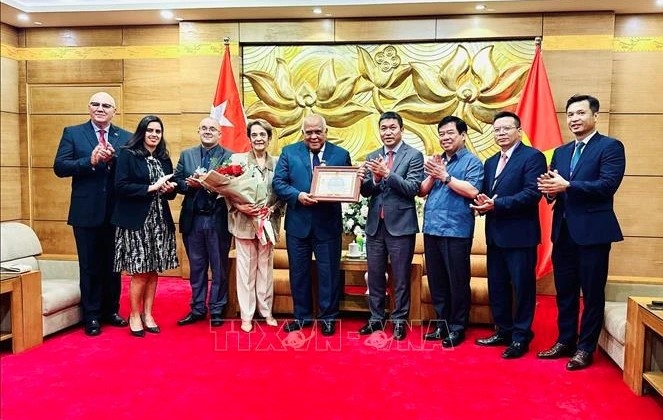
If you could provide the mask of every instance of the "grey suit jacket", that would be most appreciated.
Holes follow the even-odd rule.
[[[178,186],[178,191],[184,195],[179,220],[180,231],[184,234],[188,234],[192,228],[194,213],[194,203],[196,194],[201,193],[206,193],[203,188],[199,189],[195,188],[189,189],[186,184],[185,179],[193,174],[197,168],[202,165],[202,145],[197,146],[183,150],[181,154],[174,173],[173,180]],[[215,208],[215,215],[216,227],[218,232],[228,234],[227,209],[223,200],[217,200]],[[219,145],[214,149],[211,159],[210,169],[220,165],[231,157],[232,153]]]
[[[424,159],[422,153],[408,145],[403,143],[394,157],[394,161],[389,176],[375,185],[372,174],[368,171],[361,187],[361,194],[369,199],[369,212],[366,225],[366,234],[371,235],[376,235],[382,209],[384,208],[384,221],[387,231],[394,236],[399,236],[415,234],[419,231],[415,201],[422,181],[424,177],[423,166]],[[384,154],[384,148],[382,147],[366,156],[368,161]]]

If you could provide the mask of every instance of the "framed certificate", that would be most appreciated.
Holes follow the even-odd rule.
[[[316,166],[314,169],[311,187],[311,194],[317,201],[356,202],[359,200],[360,180],[357,175],[358,167],[346,166]]]

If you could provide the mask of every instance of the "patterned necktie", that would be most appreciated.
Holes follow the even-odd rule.
[[[495,178],[496,178],[500,175],[504,168],[507,162],[508,158],[507,154],[506,153],[502,153],[496,170]]]
[[[320,165],[319,152],[320,151],[311,151],[312,155],[313,153],[312,162],[312,167],[315,168],[315,167]]]
[[[108,146],[105,136],[106,131],[102,129],[103,130],[99,130],[99,139],[98,141],[100,145],[104,148],[107,148]]]
[[[575,146],[574,152],[571,160],[570,169],[570,174],[573,174],[574,169],[578,162],[582,153],[583,147],[584,149],[585,143],[583,142],[577,142]]]

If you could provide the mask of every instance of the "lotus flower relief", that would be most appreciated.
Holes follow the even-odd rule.
[[[459,45],[451,57],[441,63],[439,70],[427,64],[414,62],[410,64],[412,68],[412,77],[415,93],[399,101],[393,108],[405,118],[421,124],[436,124],[442,115],[457,115],[465,121],[471,129],[482,133],[485,124],[491,124],[495,112],[515,106],[518,99],[517,94],[522,88],[529,65],[512,66],[500,71],[493,60],[493,46],[484,47],[472,57],[464,46]]]
[[[359,103],[351,101],[356,93],[357,75],[349,75],[338,78],[335,72],[333,59],[326,62],[319,68],[317,86],[313,88],[306,79],[295,85],[286,61],[277,57],[277,66],[273,75],[263,71],[250,71],[243,74],[251,84],[259,100],[251,105],[246,111],[248,118],[263,118],[275,127],[284,129],[278,137],[284,138],[298,131],[301,127],[302,118],[312,113],[322,115],[326,120],[328,126],[338,128],[348,127],[370,114],[371,110]]]
[[[409,65],[401,66],[402,62],[397,50],[394,46],[389,45],[376,53],[374,59],[367,50],[359,46],[357,47],[358,57],[358,65],[360,76],[362,77],[360,86],[357,90],[359,92],[372,91],[374,105],[381,112],[384,110],[379,99],[379,94],[391,100],[397,99],[387,91],[400,86],[403,82],[411,73],[411,68]]]

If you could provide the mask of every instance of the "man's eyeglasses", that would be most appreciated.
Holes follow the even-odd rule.
[[[208,131],[212,133],[214,133],[218,131],[215,127],[210,127],[202,126],[198,128],[200,129],[198,130],[203,131]]]
[[[100,106],[105,109],[108,109],[115,108],[114,105],[113,105],[106,103],[94,102],[90,102],[90,104],[89,105],[94,108],[98,108]]]
[[[507,126],[505,127],[494,127],[494,129],[493,129],[495,133],[502,133],[502,132],[506,133],[512,131],[513,129],[517,129],[520,127],[511,126]]]

